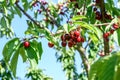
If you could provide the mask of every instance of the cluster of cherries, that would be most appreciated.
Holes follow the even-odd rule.
[[[66,47],[68,43],[68,47],[72,47],[78,43],[83,42],[84,42],[84,38],[80,35],[80,31],[76,30],[72,30],[74,31],[70,31],[69,34],[65,33],[67,34],[62,34],[61,37],[61,45],[62,47]],[[54,45],[54,44],[50,42],[48,42],[48,45],[51,49]]]
[[[82,36],[81,38],[80,31],[76,30],[74,30],[72,31],[68,34],[64,34],[61,36],[61,40],[62,42],[61,43],[62,47],[66,47],[67,43],[68,45],[68,47],[72,47],[78,43],[83,42],[84,42],[84,38]]]
[[[119,25],[116,23],[115,22],[112,26],[112,29],[111,29],[107,32],[103,34],[103,38],[108,41],[108,37],[112,34],[115,33],[113,32],[119,28]]]
[[[97,8],[98,5],[99,7],[100,0],[97,0],[95,1],[96,5],[95,4],[93,10],[95,14],[95,18],[98,20],[101,20],[102,18],[102,16],[104,16],[104,18],[108,20],[112,20],[112,16],[111,15],[106,13],[106,11],[104,15],[101,14],[100,12]]]

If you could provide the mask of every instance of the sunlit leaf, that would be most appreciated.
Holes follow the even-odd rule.
[[[2,53],[5,60],[6,61],[8,62],[10,60],[10,56],[11,57],[13,52],[17,50],[17,47],[20,45],[18,45],[20,42],[19,38],[15,38],[11,40],[6,43],[5,45]]]
[[[16,72],[17,66],[18,62],[17,64],[18,60],[19,52],[19,46],[16,52],[15,52],[11,60],[10,64],[10,68],[13,73],[13,74],[16,78]]]
[[[94,63],[91,67],[89,74],[89,80],[117,80],[120,78],[118,76],[120,72],[120,52],[115,53],[115,51],[113,54],[105,57],[101,58]]]

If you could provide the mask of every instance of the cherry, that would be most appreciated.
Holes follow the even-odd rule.
[[[77,12],[77,15],[80,15],[80,12]]]
[[[100,54],[98,55],[102,57],[106,55],[104,53],[100,53]]]
[[[73,42],[71,41],[68,42],[68,47],[72,47],[73,46]]]
[[[75,37],[79,37],[80,36],[80,32],[79,31],[75,31],[74,34]]]
[[[120,28],[119,27],[118,24],[113,24],[113,28],[116,29]]]
[[[48,42],[48,45],[51,49],[54,45],[54,44],[50,42]]]
[[[80,36],[77,38],[77,42],[81,42],[81,37]]]
[[[100,55],[101,57],[105,56],[104,51],[102,49],[99,53],[99,57]]]
[[[81,42],[84,42],[85,41],[83,37],[81,37]]]
[[[69,34],[65,34],[65,40],[70,40],[70,35]]]
[[[61,43],[62,47],[66,47],[67,43],[65,41],[61,41],[63,42]]]
[[[107,32],[103,34],[103,37],[107,39],[110,34],[110,32]]]
[[[110,33],[113,34],[115,30],[113,28],[112,30],[111,28]]]
[[[27,41],[26,40],[23,44],[25,48],[28,48],[30,45],[31,44]]]
[[[64,41],[65,41],[65,38],[64,33],[61,37],[61,40]]]

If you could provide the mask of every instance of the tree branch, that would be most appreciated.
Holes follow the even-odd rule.
[[[90,67],[89,62],[85,54],[85,50],[79,43],[76,48],[79,53],[83,63],[84,67],[86,71],[87,76],[88,78],[88,74]]]
[[[106,22],[105,19],[105,5],[104,0],[100,0],[100,5],[99,3],[101,14],[103,24],[104,23]],[[107,40],[104,38],[103,37],[104,45],[104,51],[105,55],[109,55],[109,40]],[[104,32],[103,33],[104,35]]]
[[[25,16],[27,16],[27,19],[28,17],[31,21],[42,29],[44,29],[44,27],[40,27],[42,26],[36,21],[28,14],[20,7],[18,3],[16,3],[16,6],[20,9],[18,10],[22,11]]]

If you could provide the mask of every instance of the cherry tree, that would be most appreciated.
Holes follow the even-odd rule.
[[[27,78],[31,78],[33,80],[52,80],[52,78],[45,75],[42,71],[42,70],[37,67],[38,64],[41,59],[43,51],[45,50],[42,46],[42,42],[39,41],[39,39],[44,38],[48,40],[48,47],[53,49],[56,50],[56,54],[55,54],[58,62],[60,62],[63,66],[63,71],[65,72],[67,80],[118,80],[119,78],[120,70],[120,52],[116,49],[120,44],[120,10],[116,5],[120,3],[120,0],[66,0],[58,1],[58,3],[49,2],[44,0],[0,0],[0,37],[6,37],[10,39],[4,46],[4,48],[2,52],[3,58],[4,59],[0,61],[1,63],[0,67],[1,67],[0,71],[1,69],[0,77],[3,79],[10,79],[17,78],[16,76],[16,72],[18,61],[19,54],[22,58],[23,62],[27,62],[28,61],[30,65],[30,67],[27,74],[26,75]],[[14,19],[15,15],[17,15],[21,18],[23,15],[26,16],[26,24],[28,25],[27,29],[24,34],[28,36],[29,37],[21,38],[17,37],[14,32],[14,29],[11,24],[12,24],[12,20]],[[77,73],[75,63],[75,57],[76,51],[78,52],[82,61],[82,66],[81,67],[84,71],[79,74]],[[27,12],[30,11],[31,13]]]

